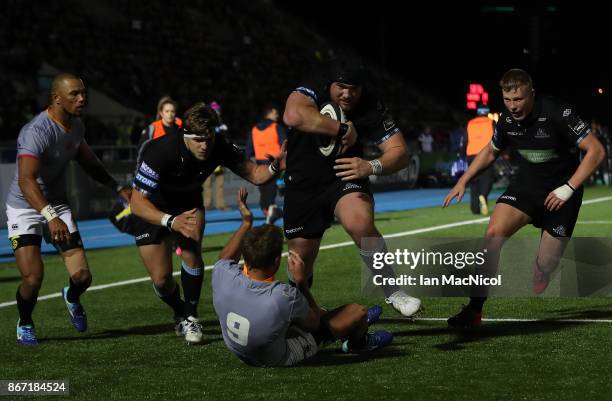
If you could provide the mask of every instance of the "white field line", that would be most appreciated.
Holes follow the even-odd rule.
[[[387,235],[384,238],[391,238],[407,236],[451,228],[472,224],[477,224],[488,220],[488,217],[478,219],[466,220],[458,222],[406,231]],[[88,288],[87,292],[100,290],[142,282],[150,281],[149,276],[106,284],[93,286]],[[354,245],[352,241],[346,241],[338,243],[321,246],[319,250],[325,250]],[[612,196],[592,199],[583,202],[583,204],[590,204],[608,201],[612,200]],[[56,293],[39,296],[38,301],[62,297],[60,292]],[[0,303],[0,309],[11,306],[16,304],[16,301],[11,301]],[[213,266],[205,266],[205,270],[211,270]],[[174,277],[180,275],[180,271],[173,273]],[[285,257],[289,254],[285,252],[281,255]],[[603,320],[595,320],[597,321],[606,322]],[[523,321],[521,320],[510,320],[513,321]]]
[[[483,318],[482,321],[489,322],[527,322],[550,323],[612,323],[612,319],[529,319],[507,318]],[[420,321],[442,321],[446,322],[448,318],[416,318],[413,320]]]

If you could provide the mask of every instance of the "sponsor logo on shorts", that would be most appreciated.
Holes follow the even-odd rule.
[[[303,226],[302,226],[294,228],[284,230],[286,234],[290,234],[298,232],[303,230],[304,229]]]
[[[500,199],[504,199],[512,201],[517,201],[517,198],[513,196],[508,195],[504,195],[500,197]]]
[[[11,241],[11,246],[13,251],[16,250],[19,244],[19,241],[18,243],[19,236],[15,236],[10,239]]]
[[[144,238],[148,238],[150,235],[149,233],[145,233],[143,234],[142,234],[136,237],[136,240],[139,240]]]
[[[342,191],[346,191],[354,189],[362,189],[362,186],[354,183],[346,183]]]
[[[562,225],[560,225],[552,229],[553,232],[560,236],[566,236],[567,231],[565,227]]]
[[[572,113],[572,109],[570,108],[563,110],[563,117],[567,117]]]
[[[17,224],[12,224],[11,227],[12,230],[15,230],[19,229],[19,225]]]

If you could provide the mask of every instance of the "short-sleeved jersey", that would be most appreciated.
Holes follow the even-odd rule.
[[[492,146],[500,152],[509,147],[517,152],[519,163],[519,171],[515,181],[517,185],[549,191],[563,184],[573,175],[579,164],[579,154],[577,146],[591,131],[590,125],[580,118],[573,107],[551,97],[544,97],[536,100],[533,111],[524,121],[516,121],[506,110],[501,114],[492,139]]]
[[[339,179],[333,169],[335,161],[319,154],[316,135],[309,133],[303,133],[296,129],[289,127],[288,131],[287,162],[285,177],[286,187],[291,188],[308,189],[328,184]],[[363,148],[366,143],[372,142],[378,145],[384,142],[392,136],[400,132],[398,127],[383,103],[364,88],[361,98],[355,109],[346,113],[347,120],[352,121],[358,131],[358,139],[355,145],[347,150],[341,157],[363,157]],[[319,108],[326,102],[330,101],[329,86],[322,82],[300,84],[294,91],[302,94],[310,99]]]
[[[79,148],[84,139],[85,128],[80,118],[72,118],[71,126],[68,131],[61,125],[50,117],[46,110],[37,115],[21,129],[17,142],[17,158],[30,157],[40,160],[41,166],[37,181],[45,198],[52,204],[67,203],[65,176],[65,169],[69,161],[75,159]],[[17,168],[7,196],[7,204],[14,208],[32,208],[24,197],[18,184],[19,176],[19,169]]]
[[[212,275],[213,305],[219,319],[223,338],[227,347],[242,360],[249,364],[259,366],[276,366],[287,357],[286,334],[290,324],[303,321],[307,318],[310,308],[306,298],[295,288],[277,281],[265,282],[251,280],[242,273],[242,266],[232,260],[222,259],[215,264]]]
[[[242,151],[228,141],[220,134],[216,134],[215,143],[211,153],[207,160],[201,161],[195,158],[185,145],[182,131],[177,135],[166,135],[157,139],[146,142],[141,149],[133,183],[133,188],[143,193],[158,209],[167,213],[178,214],[193,208],[202,208],[202,184],[211,173],[220,165],[228,167],[237,174],[240,166],[246,159]]]

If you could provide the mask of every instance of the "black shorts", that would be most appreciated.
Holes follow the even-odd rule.
[[[284,210],[284,230],[286,239],[300,238],[313,239],[322,237],[326,229],[329,228],[334,219],[334,212],[336,204],[341,197],[349,193],[358,192],[365,193],[373,199],[372,194],[367,184],[367,181],[357,181],[345,182],[338,180],[322,188],[313,189],[304,191],[292,188],[286,188],[285,193]]]
[[[523,212],[531,217],[531,224],[536,227],[544,230],[554,237],[571,237],[577,220],[580,208],[582,203],[583,191],[582,187],[576,190],[572,197],[558,210],[554,211],[550,211],[546,209],[544,202],[550,191],[531,190],[511,185],[498,199],[496,203],[505,203]]]
[[[167,236],[173,236],[176,240],[178,245],[182,248],[192,250],[195,252],[200,252],[197,242],[189,238],[185,237],[181,234],[177,232],[171,232],[168,228],[158,225],[151,224],[138,217],[133,214],[132,228],[134,232],[135,241],[137,246],[156,244],[161,244]]]

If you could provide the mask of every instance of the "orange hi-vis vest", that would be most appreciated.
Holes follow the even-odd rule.
[[[466,155],[469,156],[476,156],[491,140],[494,132],[492,120],[485,116],[478,116],[469,121],[467,127],[467,131],[468,135]]]
[[[166,133],[161,119],[159,119],[151,124],[153,128],[153,132],[151,137],[154,139],[164,136]],[[180,128],[182,125],[182,121],[179,117],[175,118],[175,124]]]
[[[273,122],[268,127],[263,130],[258,129],[257,127],[253,127],[251,132],[254,152],[256,160],[267,160],[266,155],[268,154],[276,157],[276,156],[280,155],[281,149],[278,136],[277,123]]]

